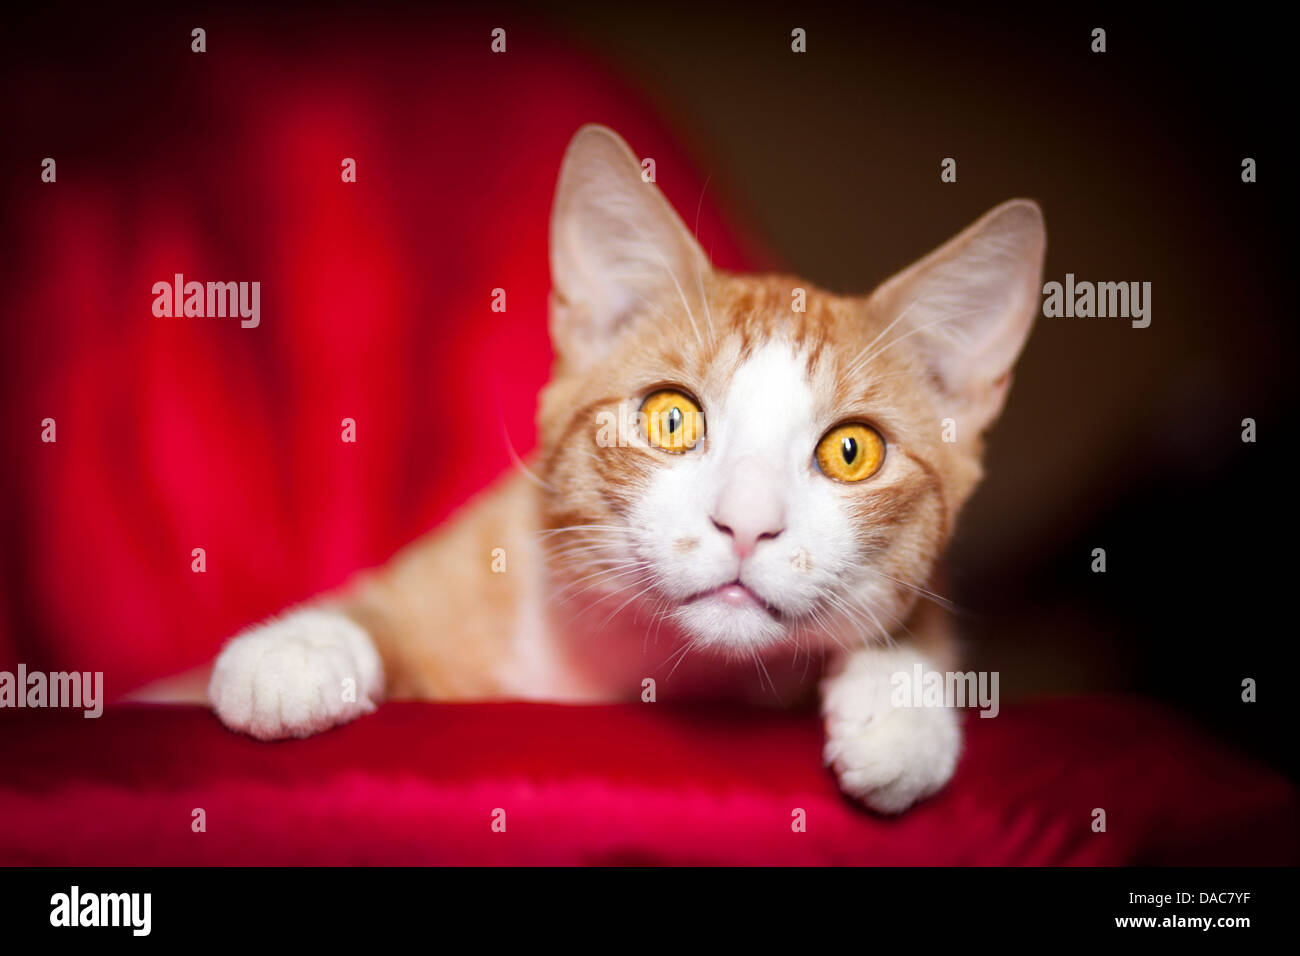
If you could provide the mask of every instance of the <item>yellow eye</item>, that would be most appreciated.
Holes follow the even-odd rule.
[[[877,472],[883,462],[885,447],[883,438],[872,428],[863,424],[852,423],[835,426],[818,443],[815,453],[816,460],[822,472],[833,479],[845,482],[856,482],[866,479]]]
[[[649,443],[662,450],[674,453],[681,453],[694,447],[704,436],[705,426],[703,413],[695,401],[680,391],[668,388],[651,393],[641,405],[642,426]]]

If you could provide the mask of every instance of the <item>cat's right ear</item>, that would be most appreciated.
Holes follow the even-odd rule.
[[[655,184],[643,180],[641,164],[626,143],[610,129],[594,124],[581,127],[569,144],[562,163],[550,222],[550,258],[552,278],[551,338],[561,357],[578,367],[586,367],[602,358],[614,338],[637,316],[663,309],[662,303],[696,296],[710,268],[707,257]]]
[[[998,416],[1009,390],[1012,368],[1041,309],[1040,296],[1046,240],[1042,211],[1035,202],[1018,198],[994,208],[947,243],[881,285],[870,297],[890,323],[905,322],[895,341],[909,340],[928,366],[933,382],[939,387],[946,413],[962,424],[960,434],[977,437]]]

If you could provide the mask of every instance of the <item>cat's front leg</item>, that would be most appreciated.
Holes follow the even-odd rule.
[[[217,715],[227,727],[264,740],[309,736],[374,710],[383,693],[383,669],[379,654],[364,629],[342,613],[326,608],[306,608],[252,628],[230,640],[216,661],[207,693]]]
[[[961,730],[957,712],[953,708],[920,706],[920,688],[906,699],[896,690],[905,681],[914,682],[917,663],[925,673],[935,668],[919,650],[904,646],[888,648],[864,648],[844,655],[822,683],[822,707],[826,736],[824,759],[836,774],[842,789],[880,813],[898,813],[941,789],[953,775],[961,746]]]

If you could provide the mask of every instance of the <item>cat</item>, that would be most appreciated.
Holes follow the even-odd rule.
[[[660,693],[735,695],[787,670],[799,684],[798,668],[767,666],[804,655],[820,664],[805,683],[820,686],[826,759],[844,791],[880,813],[898,813],[942,788],[954,772],[962,742],[954,709],[891,706],[891,675],[956,667],[950,623],[933,589],[937,564],[960,510],[981,478],[982,437],[1004,405],[1012,370],[1037,314],[1045,243],[1042,213],[1032,200],[1007,201],[864,298],[833,295],[791,276],[734,274],[715,268],[624,141],[607,128],[590,124],[577,131],[563,158],[550,222],[550,332],[557,361],[539,400],[539,449],[526,466],[501,480],[442,527],[339,590],[232,638],[215,661],[207,693],[227,727],[264,740],[306,736],[369,713],[384,699],[610,701],[637,699],[648,677],[664,683]]]

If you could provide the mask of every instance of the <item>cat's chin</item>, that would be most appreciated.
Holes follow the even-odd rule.
[[[673,615],[679,626],[692,637],[698,647],[747,653],[784,642],[788,633],[779,612],[745,589],[727,585],[695,597],[682,604]]]

